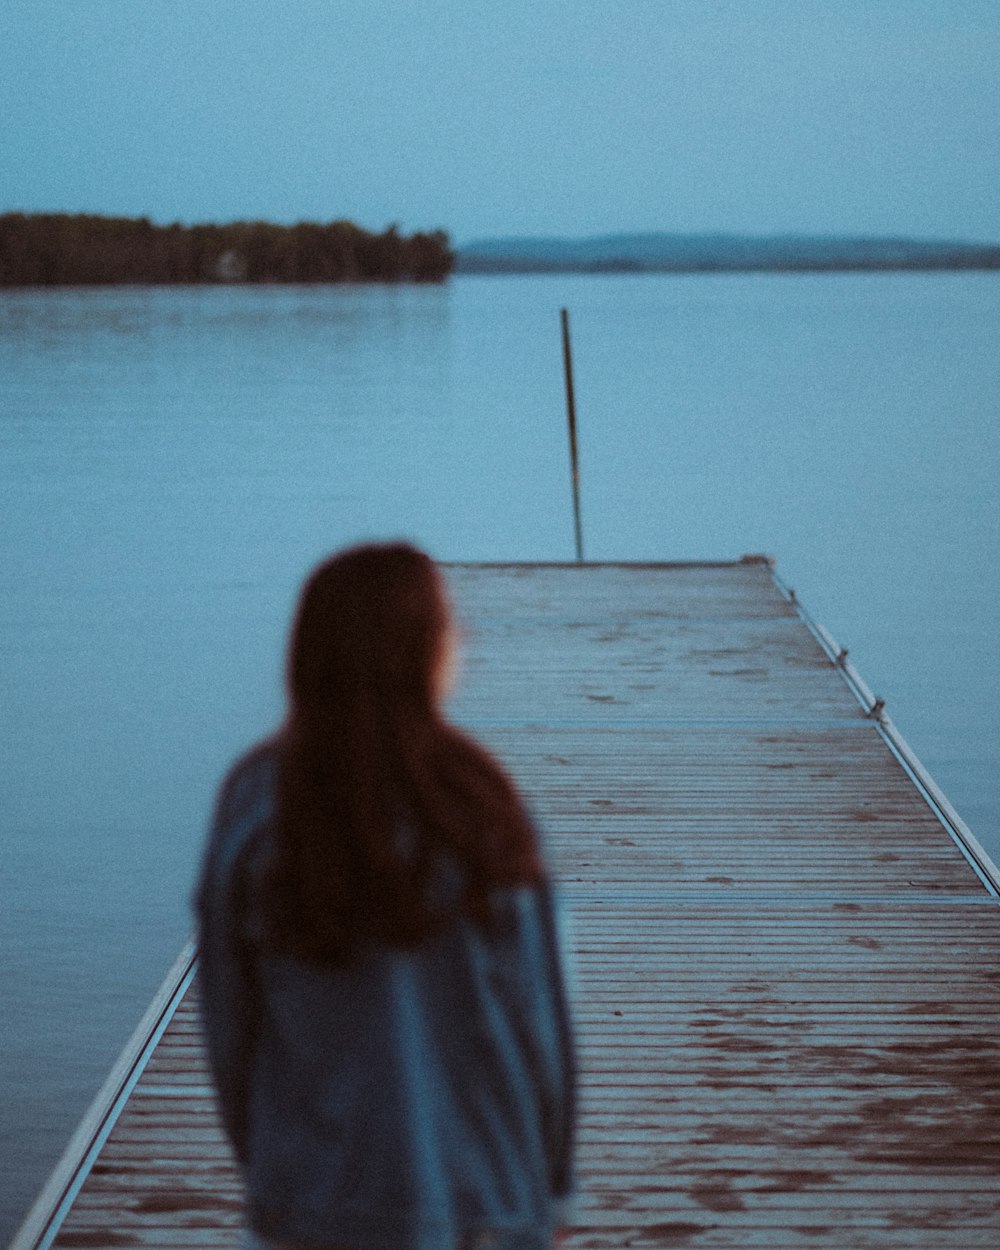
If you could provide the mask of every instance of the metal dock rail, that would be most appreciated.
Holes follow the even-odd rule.
[[[578,1200],[570,1246],[822,1250],[968,1250],[1000,1247],[1000,921],[996,869],[921,768],[845,656],[797,604],[762,558],[721,565],[455,565],[448,574],[468,634],[464,684],[452,712],[507,763],[537,812],[566,907],[582,1083]],[[240,1187],[215,1115],[198,1033],[193,951],[185,952],[15,1241],[13,1247],[235,1247],[241,1220]]]

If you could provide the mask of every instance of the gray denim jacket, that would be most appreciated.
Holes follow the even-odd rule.
[[[273,809],[274,752],[266,743],[238,762],[221,788],[196,897],[200,944],[199,981],[207,1047],[223,1120],[245,1177],[251,1229],[271,1241],[374,1250],[549,1250],[559,1201],[569,1192],[574,1111],[572,1042],[549,887],[510,889],[496,895],[500,923],[489,933],[459,919],[412,951],[371,945],[343,966],[327,967],[262,953],[254,937],[259,928],[254,896],[261,855],[266,857]]]

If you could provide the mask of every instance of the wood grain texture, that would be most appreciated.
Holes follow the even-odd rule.
[[[1000,1246],[1000,910],[763,564],[724,566],[455,566],[448,575],[467,637],[464,682],[452,712],[501,757],[530,799],[566,906],[582,1088],[578,1199],[570,1245],[577,1250],[673,1246],[726,1250],[969,1250]],[[194,986],[170,1023],[54,1242],[57,1247],[236,1247],[241,1219],[240,1185],[217,1122],[201,1047]]]

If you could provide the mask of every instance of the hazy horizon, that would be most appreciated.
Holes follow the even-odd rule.
[[[795,240],[826,241],[887,241],[920,244],[970,244],[976,246],[993,246],[1000,243],[1000,231],[995,238],[941,237],[918,236],[913,234],[856,234],[796,231],[792,230],[770,233],[748,232],[725,230],[684,230],[638,229],[618,230],[613,229],[595,233],[579,234],[520,234],[500,233],[462,241],[454,245],[462,248],[481,241],[500,242],[530,240],[534,242],[596,242],[623,239],[650,239],[668,237],[708,239],[730,239],[772,241]]]
[[[502,231],[490,235],[458,240],[444,223],[413,226],[414,231],[443,229],[448,234],[451,245],[459,250],[483,243],[531,242],[536,243],[595,243],[612,241],[671,238],[686,239],[708,239],[774,242],[788,241],[833,242],[887,242],[923,245],[963,245],[989,247],[1000,246],[1000,232],[993,238],[950,237],[909,234],[857,234],[791,230],[768,233],[716,229],[710,230],[677,230],[652,228],[612,229],[581,234],[565,233],[513,233]],[[253,222],[261,219],[247,218],[183,220],[158,218],[153,214],[140,215],[158,227],[177,225],[187,228],[203,225],[222,226]],[[131,215],[112,213],[91,213],[86,210],[41,210],[3,209],[0,213],[23,213],[28,216],[95,216],[128,220],[140,219]],[[266,224],[284,226],[299,224],[322,224],[342,220],[336,217],[312,219],[294,215],[282,221],[267,220]],[[377,227],[365,222],[354,222],[366,230],[384,229],[397,223]]]

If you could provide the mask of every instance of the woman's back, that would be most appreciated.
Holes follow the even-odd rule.
[[[567,1189],[571,1103],[571,1054],[546,887],[499,890],[496,923],[487,931],[461,915],[412,950],[368,944],[342,964],[317,964],[260,950],[261,916],[254,902],[269,859],[273,809],[267,797],[275,775],[273,747],[263,747],[236,766],[223,790],[199,895],[204,1010],[213,1068],[218,1073],[231,1134],[245,1168],[252,1227],[262,1236],[349,1247],[457,1247],[474,1234],[501,1238],[488,1244],[530,1250],[551,1245],[552,1196]]]
[[[334,946],[309,947],[310,923],[274,923],[288,920],[288,872],[276,893],[277,867],[289,864],[288,818],[282,809],[282,770],[289,739],[279,734],[239,761],[221,788],[198,892],[203,1009],[209,1053],[223,1117],[246,1178],[251,1227],[264,1238],[351,1250],[450,1250],[478,1245],[504,1250],[545,1250],[551,1243],[557,1200],[568,1191],[573,1111],[571,1040],[548,885],[538,868],[498,869],[491,885],[484,871],[500,860],[478,852],[476,842],[491,838],[490,816],[456,827],[454,801],[432,837],[418,814],[433,811],[433,801],[396,807],[384,841],[359,850],[337,801],[319,835],[338,843],[338,852],[312,868],[317,874],[338,863],[359,889],[346,894],[343,880],[330,883],[331,905],[342,909]],[[381,898],[413,907],[411,927],[376,914]],[[372,874],[381,863],[410,889],[381,894]],[[518,838],[535,837],[518,807]],[[366,897],[371,916],[360,918],[353,902]],[[489,757],[472,754],[473,765],[490,773]],[[311,871],[296,849],[296,871]],[[309,905],[323,899],[321,879]],[[446,778],[448,757],[434,765]]]

